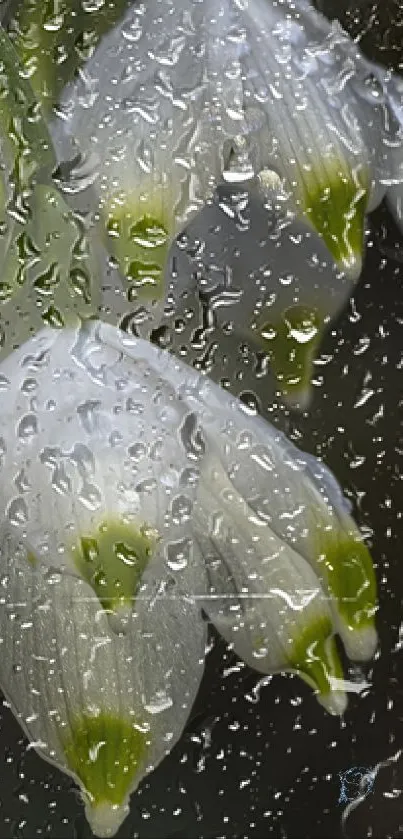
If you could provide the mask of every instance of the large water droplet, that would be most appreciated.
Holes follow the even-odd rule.
[[[170,569],[176,571],[180,571],[186,568],[190,559],[193,544],[191,539],[187,537],[179,540],[169,542],[166,546],[166,562]]]
[[[28,512],[26,504],[23,498],[18,497],[11,500],[7,508],[6,513],[9,520],[13,525],[20,526],[24,524],[28,521]]]
[[[23,416],[18,425],[17,433],[19,437],[26,440],[31,438],[35,436],[38,432],[38,423],[37,418],[35,414],[28,414]]]

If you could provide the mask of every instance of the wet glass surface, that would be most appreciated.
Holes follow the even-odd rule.
[[[367,685],[360,693],[350,693],[348,711],[342,718],[329,716],[318,704],[310,688],[294,675],[260,675],[243,664],[209,625],[209,643],[203,680],[183,735],[172,751],[132,796],[130,813],[117,835],[145,839],[206,839],[246,837],[285,839],[338,839],[343,837],[385,839],[403,837],[403,713],[402,660],[403,638],[401,548],[403,533],[401,480],[403,441],[401,428],[403,343],[402,236],[383,203],[369,218],[370,228],[362,273],[353,295],[327,329],[314,369],[313,401],[308,411],[301,413],[286,408],[277,394],[269,366],[256,356],[247,339],[231,326],[232,308],[244,304],[235,297],[224,310],[211,290],[215,264],[226,261],[218,252],[231,238],[247,253],[255,247],[254,228],[220,220],[227,199],[225,188],[172,248],[170,260],[174,300],[152,340],[209,375],[242,399],[249,414],[260,413],[281,429],[302,449],[324,458],[353,504],[354,514],[371,547],[379,585],[379,648],[372,663],[358,666],[343,660],[347,677]],[[36,755],[4,700],[0,724],[0,838],[17,839],[48,836],[63,839],[92,837],[74,782]],[[330,15],[339,11],[342,22],[355,36],[363,34],[361,44],[369,57],[399,70],[401,59],[401,11],[397,2],[325,2],[315,4]],[[103,312],[110,323],[120,320],[129,332],[133,326],[126,300],[114,300],[111,293]],[[21,328],[17,320],[4,331],[10,348]],[[193,278],[193,289],[178,291],[177,274]],[[214,267],[200,280],[200,255],[204,266]]]

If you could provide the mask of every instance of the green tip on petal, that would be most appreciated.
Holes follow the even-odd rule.
[[[111,617],[111,628],[115,631],[123,631],[131,611],[140,583],[142,575],[155,548],[156,535],[145,527],[141,528],[117,520],[102,522],[94,533],[81,536],[72,549],[73,558],[78,572],[92,587],[104,609]]]
[[[284,310],[281,320],[274,322],[265,322],[258,330],[261,344],[269,357],[271,365],[285,400],[290,406],[302,410],[308,407],[311,397],[311,382],[313,370],[313,363],[320,341],[323,325],[323,319],[317,310],[301,305],[295,305]]]
[[[89,824],[94,835],[103,839],[114,836],[131,810],[128,804],[118,805],[114,805],[107,803],[102,803],[94,807],[86,803],[85,809],[86,817]]]
[[[355,535],[344,535],[333,531],[322,535],[321,540],[319,564],[324,569],[328,588],[335,601],[340,632],[347,654],[351,659],[361,661],[370,659],[374,654],[378,641],[375,623],[375,616],[377,609],[377,584],[371,555],[365,543]]]
[[[302,202],[304,211],[315,230],[323,239],[336,263],[352,281],[357,280],[361,272],[363,256],[365,215],[368,203],[368,191],[364,179],[351,171],[347,173],[340,168],[335,167],[334,173],[325,182],[322,172],[313,171],[310,181],[305,180],[305,188]]]
[[[113,836],[129,811],[128,799],[145,758],[147,746],[147,735],[134,726],[130,721],[108,713],[93,715],[84,713],[72,719],[68,737],[64,741],[64,750],[69,769],[78,778],[83,789],[86,805],[86,815],[96,836]]]
[[[334,679],[339,680],[335,683],[340,684],[343,679],[343,671],[333,634],[333,629],[330,618],[322,617],[311,621],[294,641],[287,657],[291,668],[297,672],[300,677],[316,690],[319,702],[332,714],[343,714],[347,705],[347,699],[344,690],[335,690],[331,687]]]
[[[170,246],[173,236],[169,225],[158,212],[153,212],[151,207],[147,211],[140,205],[136,208],[128,204],[119,205],[115,203],[113,208],[108,212],[106,225],[109,246],[117,260],[120,269],[128,283],[128,296],[129,302],[137,301],[157,301],[163,299],[165,291],[164,286],[164,274]]]

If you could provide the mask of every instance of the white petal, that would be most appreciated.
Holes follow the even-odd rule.
[[[249,0],[242,17],[246,30],[247,48],[242,58],[246,72],[245,88],[249,91],[249,103],[251,134],[251,151],[257,170],[272,167],[284,178],[298,208],[322,236],[335,259],[351,279],[356,279],[361,270],[364,214],[376,190],[380,200],[377,188],[379,178],[378,167],[383,128],[382,109],[373,101],[358,96],[354,86],[361,69],[359,53],[339,27],[333,27],[323,19],[311,12],[305,14],[307,4],[297,4],[294,11],[289,4],[274,7],[263,0]]]
[[[11,534],[14,544],[23,546],[30,558],[41,561],[52,567],[83,575],[91,584],[105,607],[120,612],[122,621],[138,586],[139,573],[154,553],[166,556],[167,563],[175,564],[175,544],[179,554],[191,540],[191,512],[195,489],[188,481],[188,472],[197,470],[194,452],[188,452],[181,431],[188,412],[186,405],[177,398],[171,386],[143,359],[132,360],[121,343],[120,350],[109,343],[101,325],[90,321],[80,329],[44,330],[11,355],[0,367],[1,373],[8,385],[1,416],[4,435],[0,496],[3,515],[0,525],[1,537]]]
[[[342,669],[333,638],[333,630],[330,609],[317,577],[307,562],[278,537],[265,523],[259,521],[237,491],[225,472],[218,458],[213,455],[204,470],[196,510],[197,539],[206,562],[211,587],[205,603],[205,609],[217,628],[234,647],[235,651],[251,666],[265,673],[276,671],[294,670],[317,691],[319,701],[332,713],[343,713],[346,706],[346,693],[332,690],[332,679],[341,679]]]
[[[98,156],[98,178],[96,186],[112,249],[128,282],[131,299],[157,300],[161,296],[164,269],[170,242],[212,194],[223,169],[224,143],[238,130],[243,118],[240,68],[238,59],[240,46],[228,37],[230,1],[177,4],[171,0],[151,4],[133,5],[119,26],[106,36],[81,74],[78,82],[66,90],[62,104],[65,126],[82,153]]]
[[[146,572],[142,590],[126,635],[117,636],[111,632],[105,615],[91,589],[81,580],[73,577],[26,569],[25,560],[12,554],[6,542],[1,547],[2,593],[0,604],[0,635],[1,641],[0,684],[29,739],[42,756],[72,776],[80,786],[88,819],[97,836],[112,836],[128,811],[129,796],[144,776],[158,764],[179,739],[195,698],[203,670],[205,642],[205,629],[193,594],[204,587],[200,561],[197,556],[180,575],[168,572],[159,561],[151,563]]]

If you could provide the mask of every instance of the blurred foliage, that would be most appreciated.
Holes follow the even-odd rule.
[[[93,53],[100,39],[115,23],[123,14],[128,4],[128,0],[23,0],[12,5],[8,10],[5,22],[10,36],[19,55],[34,91],[45,110],[49,111],[57,101],[65,84],[73,78],[76,71]]]
[[[346,30],[359,44],[364,53],[370,58],[395,70],[403,72],[403,5],[402,0],[354,0],[313,0],[316,7],[330,18],[335,17],[339,19]]]

